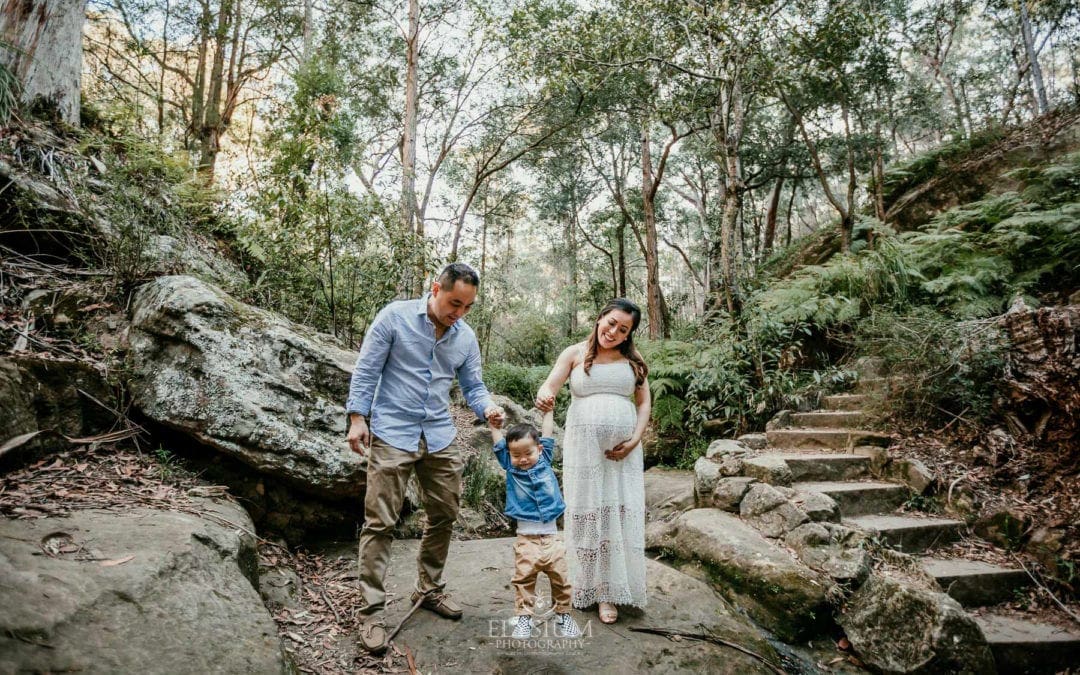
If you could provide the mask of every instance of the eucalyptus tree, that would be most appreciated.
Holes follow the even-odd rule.
[[[230,128],[239,106],[267,97],[269,92],[257,90],[273,69],[298,47],[295,42],[302,39],[305,10],[284,0],[199,0],[189,3],[172,0],[92,0],[91,29],[86,35],[87,54],[93,68],[111,81],[98,87],[110,86],[113,97],[131,108],[140,110],[147,101],[154,113],[158,136],[175,135],[195,158],[198,170],[208,181],[212,180],[223,137]]]
[[[80,40],[85,17],[85,0],[23,0],[17,3],[6,3],[0,15],[0,123],[4,122],[16,103],[31,104],[41,99],[55,109],[61,118],[70,124],[77,125],[79,121],[82,48]]]
[[[881,152],[881,118],[885,113],[885,92],[893,87],[893,73],[897,70],[888,37],[894,16],[873,0],[843,0],[839,2],[808,0],[797,5],[798,14],[781,15],[787,22],[780,29],[786,32],[786,60],[776,82],[777,94],[793,118],[825,197],[840,216],[841,251],[850,252],[856,212],[856,194],[860,172],[871,167]],[[843,176],[842,193],[831,184],[834,173]]]

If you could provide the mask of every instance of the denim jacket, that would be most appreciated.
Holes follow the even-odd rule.
[[[505,514],[513,519],[534,522],[546,522],[555,520],[565,511],[565,504],[562,497],[557,478],[551,465],[555,442],[555,438],[541,437],[540,442],[541,452],[536,463],[528,469],[520,469],[513,466],[505,439],[499,441],[493,449],[500,464],[506,471],[506,503]]]

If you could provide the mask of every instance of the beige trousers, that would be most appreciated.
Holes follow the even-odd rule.
[[[426,521],[417,559],[418,577],[415,589],[423,593],[443,589],[442,575],[451,539],[452,528],[459,512],[464,461],[460,447],[455,443],[435,453],[429,453],[425,438],[421,437],[418,452],[408,452],[393,447],[374,436],[369,450],[365,504],[365,519],[359,539],[359,584],[362,597],[359,612],[365,616],[379,615],[385,608],[385,575],[390,556],[393,530],[399,518],[410,473],[416,471]]]
[[[552,602],[557,613],[569,613],[571,606],[571,585],[569,580],[564,543],[555,535],[531,535],[519,534],[514,545],[515,569],[512,581],[515,591],[515,608],[518,615],[532,615],[536,597],[535,590],[539,572],[544,572],[549,579],[552,591]]]

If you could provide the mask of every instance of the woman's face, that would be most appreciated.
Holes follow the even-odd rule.
[[[622,310],[615,309],[597,319],[597,337],[599,346],[604,349],[616,348],[624,342],[631,333],[633,326],[633,316],[629,313]]]

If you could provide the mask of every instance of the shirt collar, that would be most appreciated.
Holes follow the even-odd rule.
[[[424,319],[433,325],[435,324],[428,315],[427,310],[428,302],[431,296],[430,291],[421,297],[418,302],[417,315],[423,316]],[[460,319],[450,326],[447,334],[457,332],[463,319]]]

